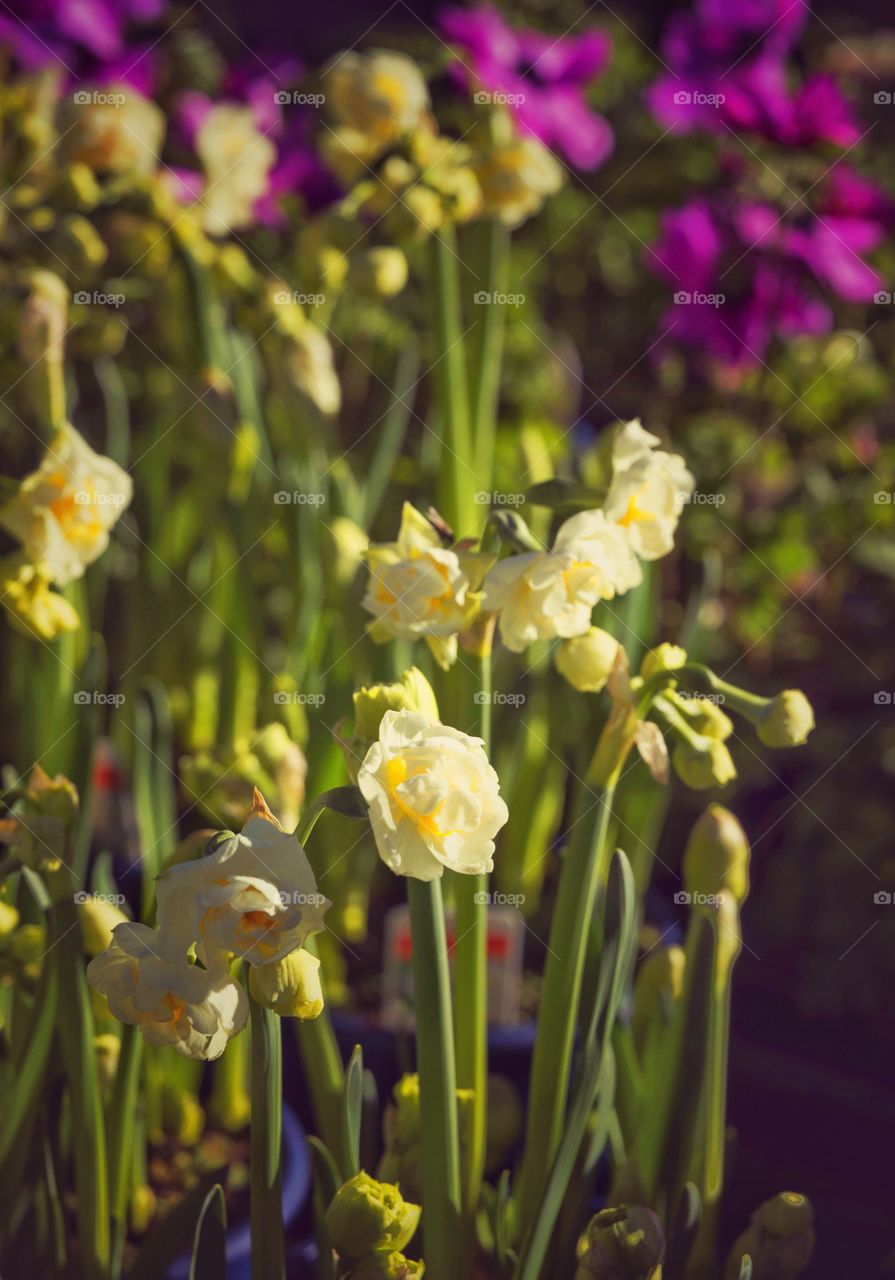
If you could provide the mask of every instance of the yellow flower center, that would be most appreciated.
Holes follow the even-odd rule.
[[[629,500],[627,509],[623,515],[616,523],[627,529],[632,523],[648,521],[652,518],[651,514],[638,506],[637,499],[640,494],[635,494]]]
[[[426,771],[418,768],[411,774],[404,756],[396,756],[386,763],[386,782],[394,805],[424,833],[441,838],[451,833],[440,830],[434,819],[443,806],[443,802],[438,804],[430,814],[420,814],[411,807],[403,796],[398,793],[399,786],[411,776],[416,776]]]

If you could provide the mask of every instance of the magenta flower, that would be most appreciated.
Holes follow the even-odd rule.
[[[466,86],[494,96],[511,109],[521,130],[561,153],[576,167],[588,170],[597,168],[612,151],[613,137],[609,124],[589,107],[584,88],[607,66],[612,43],[606,34],[593,29],[581,36],[556,38],[537,31],[512,28],[495,8],[486,5],[475,9],[448,8],[439,15],[441,28],[464,55],[454,68],[455,77]]]
[[[23,68],[30,71],[57,64],[72,77],[99,79],[97,71],[112,64],[120,64],[119,71],[123,74],[128,64],[128,37],[132,27],[156,21],[165,10],[167,0],[14,0],[4,5],[0,21],[0,41],[8,45]],[[132,82],[120,73],[117,79]]]
[[[675,299],[661,320],[667,334],[659,348],[675,345],[691,349],[702,362],[741,371],[762,362],[774,337],[785,339],[827,333],[833,326],[833,313],[825,295],[833,294],[847,303],[869,303],[884,282],[863,257],[880,245],[893,221],[893,205],[884,193],[841,164],[830,174],[812,212],[800,205],[783,214],[768,204],[725,193],[696,199],[663,217],[661,237],[646,256],[650,270],[673,286]]]
[[[808,15],[804,0],[698,0],[693,14],[676,14],[667,25],[661,44],[662,59],[669,72],[659,77],[647,91],[647,102],[660,124],[680,134],[701,129],[718,133],[748,131],[789,147],[804,147],[820,141],[848,147],[861,135],[853,110],[830,75],[812,75],[794,88],[786,58]]]

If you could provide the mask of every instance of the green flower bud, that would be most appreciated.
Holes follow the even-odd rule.
[[[120,1053],[120,1038],[113,1033],[105,1033],[94,1037],[94,1046],[96,1065],[102,1087],[106,1090],[111,1089],[115,1079]]]
[[[645,956],[638,969],[634,987],[634,998],[632,1020],[632,1033],[639,1053],[645,1046],[649,1027],[657,1017],[663,1016],[667,1019],[683,991],[685,971],[685,953],[682,947],[676,946],[656,947]]]
[[[784,690],[771,699],[756,725],[758,737],[767,747],[780,748],[802,745],[815,726],[813,710],[809,701],[800,690]]]
[[[681,668],[687,662],[687,653],[682,647],[670,643],[664,642],[646,653],[641,663],[640,670],[641,677],[646,680],[663,671],[669,671]]]
[[[407,1074],[394,1086],[391,1103],[386,1107],[383,1123],[384,1150],[377,1172],[379,1178],[397,1183],[414,1199],[422,1199],[422,1130],[419,1077],[415,1074]],[[458,1123],[461,1158],[469,1146],[471,1130],[473,1089],[457,1089]]]
[[[311,1020],[317,1017],[325,1006],[319,974],[320,960],[303,948],[298,948],[278,962],[249,967],[249,983],[251,994],[256,1001],[281,1016],[297,1017],[301,1020]]]
[[[598,692],[604,688],[613,669],[618,651],[618,641],[606,631],[593,626],[581,636],[563,641],[558,647],[555,658],[557,670],[576,689],[583,692]]]
[[[421,1280],[425,1273],[425,1264],[421,1261],[411,1261],[399,1252],[383,1252],[379,1251],[368,1255],[353,1265],[350,1274],[350,1280]]]
[[[664,695],[685,718],[688,723],[698,734],[723,741],[731,736],[734,726],[732,721],[713,698],[694,694],[685,695],[678,691],[670,690]]]
[[[692,894],[715,895],[729,893],[741,904],[748,894],[750,849],[746,834],[736,817],[722,805],[712,804],[703,813],[692,828],[685,851],[682,864],[684,886]]]
[[[131,1195],[129,1207],[129,1215],[131,1228],[135,1235],[141,1236],[147,1231],[155,1214],[156,1206],[156,1195],[148,1185],[143,1184],[135,1188]]]
[[[428,681],[418,668],[412,667],[403,674],[400,682],[393,684],[379,684],[357,690],[353,696],[355,715],[355,734],[361,739],[372,741],[378,737],[380,721],[387,710],[407,710],[419,712],[436,721],[440,718],[435,695]]]
[[[11,935],[18,925],[20,917],[17,909],[11,904],[0,899],[0,941]]]
[[[164,1131],[186,1147],[194,1147],[202,1135],[205,1125],[205,1112],[193,1094],[172,1083],[166,1082],[162,1084],[161,1101],[161,1115]]]
[[[659,1219],[651,1210],[637,1205],[605,1210],[595,1216],[588,1226],[575,1280],[659,1280],[665,1249],[665,1239]]]
[[[105,898],[78,892],[75,896],[81,927],[84,949],[87,955],[93,957],[108,949],[112,942],[112,934],[117,925],[126,922],[128,918],[118,906]]]
[[[716,786],[723,786],[736,777],[736,769],[729,751],[724,743],[698,734],[698,741],[681,741],[675,748],[672,759],[675,770],[684,783],[695,790],[704,790]]]
[[[348,517],[338,516],[329,523],[328,528],[333,539],[335,550],[333,569],[336,582],[343,586],[350,583],[364,563],[364,555],[369,545],[369,537],[363,529]]]
[[[385,298],[394,297],[404,289],[408,278],[408,266],[406,257],[401,249],[394,247],[375,247],[367,250],[357,252],[350,258],[349,283],[360,293]]]
[[[421,1208],[404,1200],[397,1186],[377,1181],[361,1170],[345,1183],[336,1194],[326,1213],[326,1228],[335,1249],[343,1257],[359,1259],[377,1250],[401,1251],[409,1242],[419,1223]]]

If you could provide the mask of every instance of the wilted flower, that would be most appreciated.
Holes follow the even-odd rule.
[[[581,635],[564,641],[557,648],[555,660],[557,669],[574,688],[584,692],[599,692],[606,684],[614,666],[618,649],[618,641],[607,632],[592,626]]]
[[[110,459],[94,452],[74,428],[67,424],[54,437],[37,469],[22,480],[17,494],[0,508],[0,525],[21,539],[24,552],[52,581],[61,585],[80,577],[88,566],[104,552],[109,543],[109,532],[131,499],[132,483],[129,475]]]
[[[409,503],[404,503],[398,539],[393,543],[372,544],[366,554],[371,578],[362,604],[376,619],[368,628],[374,640],[382,642],[395,637],[410,639],[424,637],[440,666],[447,669],[457,657],[457,634],[470,626],[479,608],[481,580],[494,558],[460,548],[446,548],[434,526]]]
[[[226,835],[212,852],[193,862],[172,866],[157,878],[157,899],[159,926],[169,938],[178,939],[184,951],[197,940],[197,955],[206,963],[221,953],[233,953],[253,965],[269,964],[281,959],[323,928],[323,916],[330,903],[319,893],[311,866],[296,837],[282,831],[271,818],[256,816],[269,810],[259,807],[239,835]]]
[[[274,963],[252,966],[249,970],[249,985],[252,996],[258,1002],[281,1016],[297,1017],[302,1020],[310,1020],[317,1017],[323,1009],[324,1001],[319,973],[320,961],[304,948],[298,948]]]
[[[498,778],[485,753],[482,741],[411,711],[387,711],[381,721],[378,741],[371,746],[358,773],[358,785],[370,807],[370,817],[379,854],[393,872],[427,881],[442,876],[445,867],[457,872],[479,875],[493,868],[494,836],[507,821],[508,809],[499,794]]]
[[[488,573],[484,582],[484,609],[499,613],[500,636],[507,648],[519,653],[538,639],[572,638],[588,631],[592,609],[600,599],[610,599],[638,584],[642,577],[640,566],[621,529],[608,521],[603,511],[586,511],[571,517],[563,523],[550,551],[523,553],[502,559]]]
[[[174,955],[160,932],[138,923],[123,923],[115,929],[111,947],[91,961],[86,971],[91,987],[108,998],[110,1011],[122,1022],[138,1025],[147,1043],[172,1047],[186,1057],[210,1060],[221,1055],[229,1038],[244,1028],[248,1014],[248,1001],[242,987],[231,979],[225,966],[207,970]]]
[[[547,197],[556,193],[562,185],[563,170],[551,153],[536,138],[524,137],[495,142],[488,147],[473,168],[481,190],[483,214],[497,219],[513,229],[539,211]]]
[[[405,1201],[397,1186],[377,1181],[362,1171],[348,1180],[337,1192],[326,1213],[326,1227],[334,1248],[345,1258],[360,1259],[374,1251],[400,1251],[409,1243],[418,1226],[421,1210],[420,1206]]]
[[[485,5],[470,9],[448,8],[440,14],[440,24],[450,39],[463,50],[462,60],[454,68],[461,82],[509,100],[510,109],[521,132],[563,152],[571,163],[583,169],[595,169],[605,160],[612,147],[612,133],[606,121],[589,108],[585,87],[606,68],[611,49],[610,38],[594,28],[580,35],[556,37],[545,32],[511,27],[496,8]]]
[[[605,504],[606,517],[624,529],[631,546],[638,556],[649,561],[667,555],[673,548],[674,533],[682,510],[696,484],[682,457],[658,449],[659,439],[643,429],[638,418],[621,426],[614,437],[612,452],[612,476]]]
[[[81,624],[77,610],[63,595],[51,589],[51,578],[40,564],[34,564],[25,552],[17,552],[5,557],[0,563],[0,597],[13,626],[27,635],[45,641],[52,641],[64,633],[78,630]]]

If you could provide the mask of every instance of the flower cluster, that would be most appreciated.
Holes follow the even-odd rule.
[[[258,793],[254,812],[239,835],[223,835],[203,857],[169,867],[157,880],[158,929],[126,922],[114,929],[111,946],[88,965],[88,978],[94,989],[108,998],[110,1010],[120,1020],[138,1025],[147,1042],[171,1046],[186,1057],[212,1059],[222,1054],[228,1040],[245,1026],[249,1006],[244,990],[230,975],[234,957],[250,966],[252,994],[279,1013],[312,1018],[322,1009],[316,958],[296,954],[311,935],[321,930],[328,901],[318,893],[312,869],[298,840],[280,828]]]

